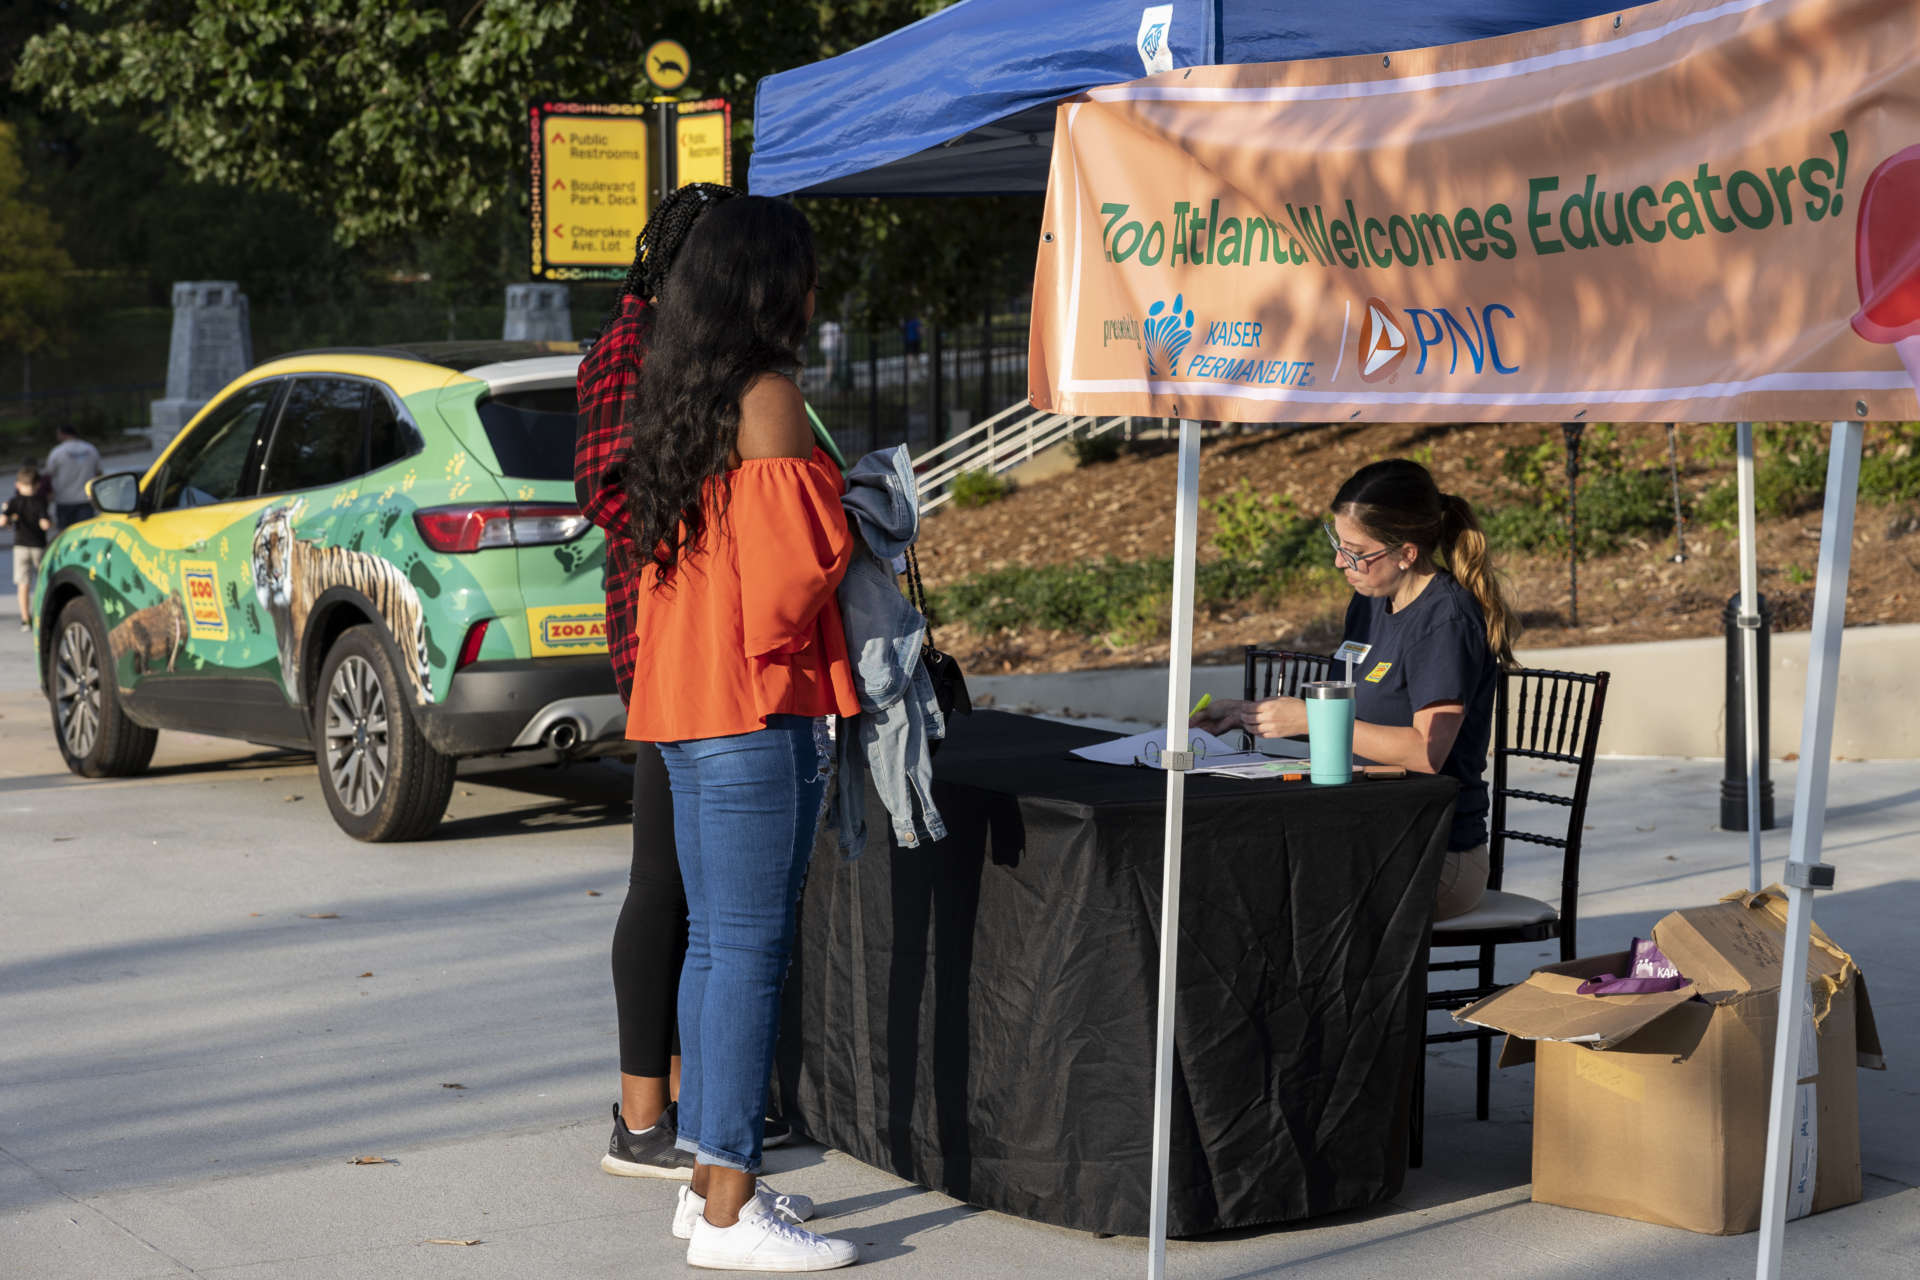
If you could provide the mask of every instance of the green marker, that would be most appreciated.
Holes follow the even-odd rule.
[[[1195,705],[1190,713],[1190,720],[1206,709],[1211,703],[1211,693],[1203,695]]]

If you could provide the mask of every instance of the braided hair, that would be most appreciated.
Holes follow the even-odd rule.
[[[741,195],[736,189],[720,184],[697,182],[684,185],[669,194],[653,211],[636,241],[635,255],[615,299],[613,309],[602,326],[602,332],[618,317],[622,302],[630,295],[651,301],[660,295],[673,262],[687,233],[704,212],[717,203]]]

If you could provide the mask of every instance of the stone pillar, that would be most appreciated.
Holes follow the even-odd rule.
[[[539,283],[507,285],[503,340],[572,341],[569,290],[565,284]]]
[[[253,364],[248,301],[235,282],[227,281],[176,282],[173,287],[173,321],[165,399],[151,403],[149,433],[156,445],[163,445],[219,391]]]

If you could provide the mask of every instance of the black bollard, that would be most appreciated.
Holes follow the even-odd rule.
[[[1562,427],[1566,451],[1566,469],[1568,496],[1569,580],[1569,600],[1568,623],[1570,628],[1578,628],[1577,570],[1579,558],[1579,531],[1577,505],[1577,485],[1581,469],[1580,454],[1581,439],[1586,426],[1579,423],[1564,423]]]
[[[1726,768],[1721,790],[1721,830],[1747,831],[1748,821],[1744,678],[1740,616],[1740,597],[1737,592],[1722,611],[1726,640]],[[1762,830],[1775,829],[1773,785],[1769,777],[1769,640],[1772,612],[1764,594],[1756,596],[1758,614],[1756,667],[1759,715],[1758,734],[1760,826]]]

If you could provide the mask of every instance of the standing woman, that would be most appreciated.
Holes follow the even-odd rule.
[[[1499,666],[1512,664],[1519,623],[1505,602],[1490,563],[1487,540],[1469,504],[1457,495],[1441,494],[1426,467],[1406,459],[1391,459],[1367,465],[1347,480],[1334,497],[1327,533],[1338,565],[1355,592],[1347,613],[1343,639],[1372,646],[1358,668],[1353,752],[1361,757],[1423,773],[1445,773],[1461,783],[1436,905],[1436,920],[1466,914],[1481,900],[1488,880],[1488,791],[1484,779]],[[1216,703],[1194,723],[1215,729],[1242,728],[1262,738],[1306,733],[1305,705],[1295,697]]]
[[[689,1264],[728,1270],[821,1270],[855,1262],[855,1245],[806,1232],[755,1192],[781,989],[794,939],[796,906],[826,796],[831,757],[825,717],[859,712],[834,592],[849,562],[852,540],[840,504],[843,479],[814,438],[793,373],[798,369],[817,282],[811,231],[803,215],[782,201],[742,196],[711,209],[690,232],[660,291],[651,346],[636,391],[628,494],[636,546],[652,550],[641,566],[636,615],[636,663],[627,737],[659,744],[671,780],[677,853],[688,905],[688,945],[678,1000],[682,1066],[677,1147],[695,1158],[691,1187],[682,1190],[675,1225],[690,1224]]]
[[[610,950],[618,1024],[620,1096],[602,1169],[619,1176],[688,1179],[693,1160],[677,1150],[672,1104],[679,1076],[675,1002],[686,945],[686,904],[675,854],[668,780],[657,748],[643,743],[635,754],[631,875]],[[740,193],[719,184],[694,183],[671,192],[648,218],[614,308],[579,368],[575,390],[579,414],[575,454],[576,496],[583,512],[604,532],[606,544],[605,590],[608,649],[622,703],[630,705],[635,658],[634,613],[639,584],[637,552],[626,495],[631,446],[628,419],[654,319],[653,303],[688,231],[709,208]]]

